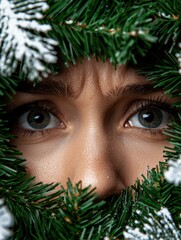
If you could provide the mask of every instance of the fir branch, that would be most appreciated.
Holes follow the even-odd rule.
[[[167,208],[162,208],[159,212],[154,211],[154,214],[149,212],[149,208],[148,211],[147,216],[143,216],[145,222],[142,226],[142,224],[139,220],[140,216],[142,213],[141,209],[136,211],[137,216],[137,220],[135,220],[136,229],[132,229],[134,228],[128,226],[126,227],[126,231],[124,233],[125,238],[137,240],[157,240],[164,239],[175,240],[179,240],[181,237],[180,231],[177,228],[174,223],[170,213]]]
[[[171,214],[173,219],[173,224],[175,224],[177,229],[178,229],[181,222],[181,217],[180,215],[181,211],[181,207],[179,203],[181,200],[181,190],[180,186],[175,186],[167,182],[164,178],[164,173],[167,169],[167,164],[163,162],[159,164],[159,168],[153,169],[150,171],[148,171],[148,176],[146,177],[143,176],[143,182],[141,183],[138,181],[136,185],[132,187],[135,191],[135,204],[133,209],[132,216],[130,219],[130,226],[135,229],[137,226],[137,220],[141,221],[143,225],[148,221],[145,220],[149,218],[148,212],[153,214],[153,216],[157,216],[154,214],[158,212],[163,208],[167,208]],[[135,215],[135,212],[137,209],[142,211],[143,214],[139,216]]]
[[[178,159],[181,152],[181,129],[180,124],[181,120],[181,116],[179,116],[179,118],[177,122],[172,122],[171,127],[171,129],[166,131],[165,133],[169,138],[169,142],[175,147],[170,148],[168,147],[164,148],[166,149],[165,154],[166,152],[166,158],[169,159],[175,160]]]
[[[181,155],[180,158],[176,161],[169,160],[168,162],[169,166],[168,170],[164,173],[164,175],[168,182],[172,183],[176,186],[178,186],[181,182]]]
[[[148,176],[143,178],[143,183],[138,183],[133,187],[135,200],[133,203],[131,191],[126,190],[119,196],[107,199],[103,202],[98,202],[95,193],[88,189],[82,189],[80,184],[73,186],[69,183],[66,189],[55,191],[56,185],[33,184],[33,178],[26,175],[25,168],[18,152],[8,142],[12,137],[9,133],[8,126],[3,117],[0,123],[0,172],[1,176],[0,187],[0,195],[6,200],[6,204],[15,217],[14,234],[11,239],[60,239],[65,240],[70,239],[106,239],[123,238],[123,231],[128,222],[133,228],[137,226],[135,210],[140,208],[144,214],[137,217],[142,226],[147,223],[150,216],[159,220],[156,224],[160,225],[163,218],[157,215],[162,207],[166,207],[171,214],[173,220],[170,224],[178,231],[178,226],[181,222],[180,214],[181,210],[180,204],[181,196],[180,186],[169,184],[163,177],[164,172],[167,168],[162,166],[149,172]],[[114,1],[106,0],[102,1],[90,0],[86,1],[60,0],[49,0],[51,7],[42,21],[46,24],[51,24],[53,30],[47,33],[50,37],[59,41],[59,51],[64,63],[75,62],[82,57],[87,57],[92,54],[104,60],[108,57],[114,63],[126,63],[130,61],[138,64],[142,72],[159,87],[163,88],[169,96],[180,96],[181,80],[178,70],[178,60],[175,55],[180,51],[178,47],[180,20],[180,0],[167,1],[163,0]],[[29,19],[40,21],[35,12],[43,10],[41,1],[36,1],[36,8],[31,8],[30,2],[34,5],[35,1],[3,1],[1,2],[11,3],[11,10],[18,21],[20,30],[24,30],[33,38],[40,39],[45,30],[35,23],[38,33],[35,34],[33,25],[29,25]],[[20,77],[21,70],[27,68],[19,67],[14,74],[19,78],[16,83],[15,78],[3,77],[0,86],[0,95],[9,97],[15,90],[16,84],[21,82]],[[179,123],[173,123],[173,130],[167,131],[171,142],[176,146],[167,153],[169,157],[178,155],[181,151],[181,129]],[[2,10],[1,16],[3,24],[0,29],[4,29],[8,24]],[[1,117],[5,109],[5,105],[0,110]],[[25,13],[21,21],[21,10]],[[4,37],[1,47],[7,41]],[[25,60],[17,58],[18,63]],[[42,44],[47,47],[46,40]],[[14,69],[19,65],[14,64]],[[26,22],[26,29],[23,22]],[[9,55],[13,53],[7,51]]]
[[[177,60],[178,58],[179,68],[179,74],[181,74],[181,51],[180,49],[179,53],[176,54]],[[179,43],[179,47],[181,50],[181,43]]]
[[[13,217],[8,208],[4,204],[4,200],[2,199],[0,199],[0,240],[4,240],[11,236],[12,234],[11,229],[10,231],[10,227],[12,227],[13,223]]]
[[[151,47],[152,43],[156,41],[157,38],[151,34],[149,25],[152,21],[152,12],[148,12],[146,8],[134,7],[136,8],[128,8],[126,3],[119,1],[103,1],[99,2],[90,0],[88,1],[81,1],[77,2],[69,1],[59,1],[54,5],[50,0],[51,7],[46,16],[47,21],[50,21],[56,39],[62,42],[60,50],[62,58],[67,65],[69,61],[74,62],[82,56],[87,57],[92,54],[102,59],[109,58],[113,64],[120,63],[118,64],[125,63],[129,61],[136,61],[135,55],[145,55],[147,50]]]
[[[40,35],[40,34],[49,32],[51,27],[47,24],[42,25],[37,22],[44,17],[40,12],[47,10],[48,6],[44,1],[40,0],[35,1],[31,0],[24,2],[17,0],[10,1],[6,0],[2,0],[0,4],[0,19],[1,25],[0,30],[1,34],[0,39],[0,74],[7,77],[12,75],[17,69],[21,62],[21,69],[20,69],[29,80],[34,80],[39,79],[41,75],[45,77],[49,71],[45,65],[45,63],[54,63],[56,60],[55,54],[54,47],[57,43],[52,39],[47,38]]]

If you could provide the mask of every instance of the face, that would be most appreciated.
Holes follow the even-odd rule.
[[[120,193],[125,187],[134,183],[137,178],[141,178],[141,174],[146,174],[148,168],[155,167],[158,162],[163,160],[163,154],[164,146],[170,146],[162,132],[168,128],[168,124],[175,114],[174,110],[170,107],[172,100],[165,96],[161,90],[155,89],[146,81],[144,77],[138,75],[135,70],[122,66],[118,66],[116,70],[109,61],[103,62],[91,58],[68,68],[63,70],[60,74],[48,78],[35,87],[30,84],[22,86],[15,96],[10,106],[10,114],[12,123],[12,131],[17,137],[14,142],[27,161],[27,170],[32,176],[36,176],[36,181],[40,181],[46,183],[59,182],[63,185],[65,185],[69,177],[74,184],[81,180],[84,187],[91,185],[96,188],[97,193],[102,197]]]

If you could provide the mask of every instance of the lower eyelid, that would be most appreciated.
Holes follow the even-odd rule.
[[[53,135],[58,133],[60,135],[66,133],[63,131],[67,128],[65,127],[63,127],[51,128],[39,131],[34,131],[22,128],[17,126],[17,127],[12,130],[12,134],[21,141],[22,141],[21,139],[29,141],[35,141],[41,139],[43,139],[47,137],[49,138],[50,135]],[[61,132],[58,131],[60,130]]]
[[[18,139],[22,140],[20,139],[23,138],[23,140],[32,140],[33,137],[33,140],[35,140],[43,138],[47,136],[52,133],[52,129],[50,129],[39,131],[32,131],[20,128],[16,128],[18,129],[14,129],[13,134],[18,137]]]
[[[124,130],[126,130],[126,134],[128,134],[132,136],[133,138],[133,136],[140,139],[144,141],[152,141],[154,142],[158,140],[159,141],[166,141],[168,137],[165,133],[167,129],[148,129],[132,127],[128,127],[128,128]]]
[[[160,136],[162,139],[166,139],[167,138],[165,134],[163,133],[167,130],[165,129],[141,129],[143,135],[144,134],[148,134],[152,137]]]

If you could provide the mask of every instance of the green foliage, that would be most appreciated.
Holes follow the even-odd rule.
[[[123,192],[121,196],[103,201],[98,201],[97,196],[94,191],[89,188],[82,189],[80,181],[74,188],[69,180],[67,184],[67,189],[62,189],[61,191],[52,193],[54,186],[37,184],[33,184],[31,188],[28,187],[28,180],[20,176],[19,180],[24,180],[21,184],[17,182],[18,179],[16,178],[16,184],[7,180],[7,188],[1,185],[1,195],[6,199],[6,203],[15,217],[15,223],[13,229],[14,234],[11,239],[68,239],[101,239],[105,236],[122,236],[123,231],[131,212],[132,196],[128,190]]]
[[[152,43],[156,41],[156,37],[150,34],[149,25],[151,22],[151,12],[147,10],[148,5],[145,4],[145,8],[134,5],[134,8],[126,2],[122,1],[100,1],[90,0],[86,1],[58,1],[54,4],[50,8],[46,16],[47,21],[51,23],[53,30],[51,37],[55,37],[59,41],[60,45],[59,46],[61,55],[66,65],[70,61],[74,63],[83,56],[87,57],[91,54],[102,59],[109,58],[112,63],[125,63],[128,61],[135,61],[135,55],[138,54],[144,55],[147,48],[149,49]],[[50,6],[53,1],[49,1]]]
[[[181,222],[181,217],[178,213],[181,211],[181,207],[179,203],[181,200],[181,187],[179,186],[177,187],[172,184],[170,184],[163,178],[164,172],[167,168],[167,164],[162,162],[159,164],[159,168],[153,169],[148,171],[148,173],[147,177],[143,177],[143,182],[137,181],[137,183],[133,188],[135,191],[136,198],[137,200],[135,203],[136,206],[135,209],[142,209],[144,213],[144,214],[139,217],[143,219],[147,214],[146,213],[147,209],[151,210],[152,212],[155,210],[160,210],[163,206],[169,209],[169,210],[172,214],[172,217],[177,219],[177,226],[179,226]]]
[[[145,219],[145,215],[149,217],[148,212],[154,214],[163,207],[167,207],[171,213],[177,228],[181,223],[180,215],[181,211],[180,203],[181,197],[180,186],[176,187],[165,180],[163,174],[167,166],[160,163],[160,169],[153,169],[143,181],[133,186],[133,190],[127,189],[119,196],[112,197],[100,202],[96,194],[89,188],[82,189],[80,182],[74,187],[69,180],[67,184],[67,189],[55,190],[61,186],[48,184],[34,183],[33,179],[26,175],[25,163],[20,154],[9,142],[13,137],[9,132],[6,111],[7,103],[15,92],[16,86],[22,82],[21,65],[15,76],[7,77],[0,77],[0,197],[5,199],[5,202],[14,216],[15,220],[12,239],[35,239],[39,240],[50,239],[95,239],[103,239],[107,236],[111,239],[123,239],[123,232],[127,223],[135,226],[135,220],[139,217],[135,214],[137,209],[142,209],[144,214],[138,218],[143,226]],[[181,76],[178,71],[179,67],[176,56],[179,51],[178,45],[180,37],[181,20],[180,16],[181,10],[181,0],[128,0],[116,0],[112,1],[108,0],[97,1],[93,0],[81,0],[77,1],[71,0],[48,0],[50,7],[42,21],[44,23],[51,23],[52,31],[48,33],[50,37],[59,41],[58,53],[66,66],[71,62],[81,61],[82,57],[93,55],[103,60],[109,59],[114,65],[128,63],[137,67],[140,74],[147,76],[148,80],[153,81],[156,87],[160,87],[171,97],[181,97]],[[166,132],[170,142],[175,145],[173,149],[166,149],[167,158],[175,158],[181,153],[181,128],[180,121],[172,123],[172,129]],[[181,107],[180,99],[174,104],[177,109]],[[57,66],[51,65],[52,70]]]
[[[179,31],[181,22],[179,17],[180,1],[165,1],[161,0],[157,1],[149,1],[145,0],[133,1],[97,1],[93,0],[83,1],[55,1],[50,0],[49,3],[51,6],[46,16],[45,20],[51,23],[53,30],[51,36],[56,38],[59,42],[60,53],[64,61],[67,65],[69,61],[74,62],[83,56],[87,57],[92,54],[102,59],[109,58],[114,64],[119,63],[126,63],[129,61],[137,62],[137,57],[144,56],[149,52],[150,48],[155,42],[159,42],[159,47],[169,43],[167,47],[171,52],[174,47],[177,47],[180,35]]]
[[[137,184],[132,188],[135,190],[136,200],[133,209],[131,218],[129,220],[129,225],[133,228],[139,228],[142,233],[148,236],[146,239],[150,240],[153,239],[160,239],[160,234],[162,239],[177,239],[177,233],[180,237],[180,233],[181,215],[180,217],[181,208],[180,204],[181,198],[181,186],[176,187],[172,184],[170,184],[163,178],[164,172],[167,168],[166,163],[160,163],[159,168],[148,171],[148,175],[147,178],[143,176],[143,182],[137,181]],[[173,221],[169,221],[169,223],[163,219],[161,219],[158,211],[164,208],[168,209],[171,214]],[[161,235],[159,231],[163,232]]]

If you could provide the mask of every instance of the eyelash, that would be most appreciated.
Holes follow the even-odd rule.
[[[16,128],[14,128],[11,126],[15,124],[13,123],[17,123],[17,119],[24,113],[36,107],[37,108],[41,108],[41,109],[50,113],[60,120],[60,122],[63,122],[63,115],[61,120],[61,117],[60,119],[61,113],[54,104],[48,101],[35,101],[35,102],[22,105],[22,106],[16,108],[9,112],[8,117],[8,119],[12,119],[8,122],[10,123],[10,128],[14,130],[14,132],[15,136],[18,131],[18,134],[22,135],[25,137],[30,137],[35,135],[36,134],[40,135],[41,133],[42,137],[43,137],[51,133],[53,129],[53,128],[46,129],[39,131],[34,131],[22,128],[17,125],[16,124]],[[16,116],[15,118],[12,116]]]
[[[63,117],[63,115],[61,120],[61,113],[54,104],[48,101],[37,101],[32,103],[23,105],[12,110],[8,115],[8,119],[12,119],[10,121],[10,127],[16,123],[17,123],[17,119],[24,113],[36,107],[37,108],[38,107],[52,114],[56,117],[62,122],[64,123]],[[172,108],[166,101],[167,100],[163,100],[163,97],[151,97],[148,99],[144,99],[138,100],[131,110],[131,114],[126,122],[132,117],[140,111],[147,107],[155,107],[160,109],[166,112],[171,114],[174,118],[178,117],[178,111]],[[43,137],[51,133],[54,128],[44,129],[40,131],[34,131],[27,129],[20,128],[17,124],[16,128],[13,128],[14,132],[22,135],[25,137],[30,137],[35,135],[36,134],[40,135]],[[151,135],[162,134],[163,130],[164,129],[156,129],[140,128],[144,133],[148,133],[148,131]],[[16,116],[15,118],[12,116]]]
[[[171,113],[175,115],[177,112],[177,111],[173,109],[170,105],[170,104],[167,103],[166,100],[163,100],[163,97],[158,97],[156,98],[152,97],[151,99],[151,97],[148,99],[144,99],[138,100],[138,102],[135,107],[134,106],[133,113],[130,115],[132,116],[141,110],[149,106],[151,106],[161,108],[161,109]]]
[[[171,117],[172,115],[174,119],[178,119],[178,114],[179,114],[178,110],[174,109],[169,103],[167,103],[166,99],[163,99],[163,96],[162,96],[155,97],[151,97],[148,99],[144,99],[138,100],[137,104],[134,107],[131,114],[128,118],[129,119],[139,112],[140,111],[147,107],[155,107],[160,109],[168,113],[170,113]],[[152,135],[161,134],[163,134],[163,130],[166,130],[164,129],[157,129],[141,128],[139,129],[143,132],[142,133],[148,132]]]

